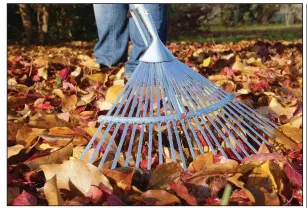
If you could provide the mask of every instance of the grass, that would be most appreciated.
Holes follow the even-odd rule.
[[[241,26],[230,28],[226,28],[222,26],[217,25],[211,27],[210,31],[206,32],[190,32],[184,31],[175,35],[171,35],[168,41],[175,41],[194,40],[200,42],[206,42],[210,41],[221,42],[236,42],[242,40],[249,40],[266,39],[271,41],[280,40],[284,40],[291,41],[295,40],[302,39],[302,25],[292,25],[288,27],[284,25],[269,25],[265,26],[263,25]]]

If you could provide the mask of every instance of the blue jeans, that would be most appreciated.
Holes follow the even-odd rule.
[[[134,22],[133,18],[128,18],[127,15],[129,8],[133,5],[125,4],[94,4],[94,10],[99,39],[94,48],[94,54],[98,63],[104,66],[110,67],[121,62],[125,62],[125,76],[130,76],[138,64],[138,60],[145,50],[146,47],[135,23]],[[159,35],[163,43],[166,43],[167,31],[167,4],[145,4],[145,6],[150,12]],[[127,61],[128,42],[130,38],[133,44],[128,60]]]

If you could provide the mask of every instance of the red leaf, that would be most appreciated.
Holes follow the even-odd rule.
[[[238,190],[233,191],[231,196],[229,200],[230,200],[231,203],[235,203],[239,205],[253,205],[253,201],[252,203],[247,195],[246,191],[242,189]]]
[[[178,196],[179,196],[185,200],[189,205],[198,205],[197,200],[196,198],[192,196],[188,193],[188,189],[184,186],[180,184],[175,183],[172,181],[170,181],[169,184],[172,190],[176,192]]]
[[[198,138],[200,141],[203,147],[204,146],[208,146],[207,142],[206,141],[200,131],[199,131],[196,133]]]
[[[289,180],[295,184],[300,187],[302,187],[303,183],[303,176],[294,169],[291,164],[288,161],[283,164],[283,168],[285,173],[289,179]]]
[[[108,196],[107,200],[107,204],[111,206],[122,206],[126,205],[122,200],[115,195],[111,194],[113,195]]]
[[[90,189],[87,194],[86,197],[88,197],[92,199],[92,203],[97,204],[100,202],[102,202],[102,198],[103,194],[102,190],[96,186],[92,185],[91,185]]]
[[[260,81],[259,83],[251,84],[250,88],[252,89],[250,90],[257,91],[262,91],[264,89],[269,89],[270,87],[270,85],[265,81]]]
[[[42,110],[52,110],[55,108],[49,103],[51,102],[46,102],[44,103],[40,103],[38,106],[39,109]]]
[[[229,76],[229,77],[233,76],[235,71],[229,68],[230,67],[225,67],[221,70],[220,74],[222,75]]]
[[[72,112],[75,114],[78,114],[82,112],[86,109],[86,106],[81,106],[83,107],[78,108]]]
[[[284,156],[280,153],[276,152],[272,153],[259,153],[250,155],[246,157],[242,160],[243,163],[248,162],[256,161],[263,162],[261,161],[271,160],[280,161],[284,160]]]
[[[220,199],[215,197],[208,197],[205,202],[206,205],[219,205],[220,203]]]
[[[40,77],[38,75],[34,75],[32,79],[35,83],[36,82],[40,81]]]
[[[59,72],[59,77],[60,77],[62,81],[66,80],[66,79],[70,72],[70,68],[67,68],[67,67],[63,69]]]
[[[151,168],[155,168],[158,164],[158,157],[156,156],[154,157],[152,157],[151,164]],[[146,159],[141,160],[140,164],[140,168],[147,168],[148,161],[147,157]]]
[[[24,190],[23,191],[23,192],[13,200],[12,205],[17,206],[22,206],[29,205],[33,206],[37,205],[37,200],[33,195],[29,193]]]

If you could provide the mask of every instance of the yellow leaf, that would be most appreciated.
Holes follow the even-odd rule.
[[[62,205],[64,201],[61,196],[60,193],[60,192],[57,186],[57,180],[56,176],[53,176],[53,177],[46,181],[45,185],[44,186],[44,193],[49,205]]]
[[[75,159],[77,160],[68,160],[62,163],[63,164],[42,165],[39,167],[43,170],[46,180],[52,179],[51,178],[56,175],[57,181],[57,185],[59,189],[64,189],[72,191],[77,191],[76,193],[80,192],[82,194],[86,195],[92,184],[101,188],[106,188],[112,191],[113,189],[109,182],[109,180],[102,174],[98,168],[93,165],[83,161]]]
[[[63,112],[68,112],[76,109],[77,102],[77,98],[76,94],[72,94],[74,95],[64,97],[62,100],[62,108]]]
[[[122,90],[123,88],[123,86],[119,85],[114,85],[110,87],[107,92],[106,96],[105,101],[109,103],[113,103],[115,101]]]
[[[302,130],[295,127],[290,126],[292,125],[286,124],[281,126],[280,127],[280,128],[284,134],[290,138],[294,141],[298,143],[303,141],[303,139]]]
[[[202,65],[204,67],[208,67],[210,65],[211,61],[211,57],[207,57],[209,58],[204,59]]]
[[[248,177],[247,183],[247,187],[254,188],[261,188],[261,187],[265,188],[268,192],[272,193],[274,190],[277,194],[279,190],[277,183],[278,181],[279,183],[280,175],[280,170],[279,165],[275,163],[272,161],[265,161],[259,165],[254,168],[251,173]]]
[[[244,190],[246,193],[248,197],[251,202],[255,203],[255,199],[251,192],[245,188],[244,189],[245,183],[239,180],[239,178],[243,175],[240,173],[235,173],[233,176],[228,178],[227,180],[236,186]]]
[[[44,144],[40,144],[40,145],[35,148],[39,150],[44,150],[52,148],[49,144],[43,143]]]
[[[47,67],[44,66],[44,67],[38,69],[38,76],[42,77],[43,79],[47,80],[48,74]]]
[[[102,73],[95,73],[97,74],[88,75],[87,78],[94,81],[98,81],[102,83],[106,82],[105,81],[106,75]]]
[[[191,162],[187,170],[190,171],[194,171],[192,170],[199,171],[203,169],[208,167],[206,166],[213,164],[213,153],[209,152],[208,153],[200,155],[197,156],[195,160]]]
[[[244,70],[244,64],[243,66],[242,62],[235,62],[232,67],[232,69],[242,71]]]

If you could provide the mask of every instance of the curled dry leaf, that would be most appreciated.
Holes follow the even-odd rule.
[[[169,185],[173,191],[175,191],[177,194],[179,196],[186,201],[189,205],[194,205],[192,206],[198,205],[197,199],[193,196],[190,195],[187,188],[183,185],[175,183],[171,181],[170,180]]]
[[[180,202],[179,198],[174,195],[167,192],[168,191],[160,190],[148,190],[141,195],[143,201],[148,205],[154,205],[158,206],[167,205],[179,204]]]
[[[53,177],[46,181],[45,185],[44,186],[44,193],[49,205],[62,205],[64,201],[61,196],[60,193],[60,192],[57,186],[57,180],[56,176],[53,176]]]
[[[168,187],[168,184],[169,180],[173,180],[178,178],[179,177],[182,170],[182,168],[180,164],[175,162],[170,162],[172,163],[167,163],[160,165],[155,169],[151,175],[148,188],[151,188],[164,189]]]
[[[212,164],[207,166],[207,168],[197,172],[191,176],[187,178],[186,177],[186,182],[191,183],[195,183],[193,182],[198,181],[198,178],[210,175],[217,174],[223,174],[232,173],[236,172],[239,166],[238,162],[234,160],[228,159],[224,160],[223,160],[218,163]]]
[[[39,157],[33,158],[35,159],[30,158],[30,159],[24,162],[24,164],[25,164],[33,170],[37,169],[40,165],[47,164],[59,164],[68,159],[71,155],[73,150],[73,146],[72,142],[69,142],[66,146],[49,154],[45,156]]]
[[[8,148],[8,152],[7,157],[8,159],[13,156],[19,154],[19,153],[23,148],[24,150],[24,146],[22,145],[17,144],[17,145],[9,147]]]
[[[101,169],[101,171],[106,177],[110,179],[110,182],[112,182],[111,180],[119,187],[126,191],[131,189],[132,180],[134,172],[133,168],[127,171],[121,171],[109,169]]]
[[[29,148],[34,140],[39,136],[39,135],[44,134],[45,130],[44,129],[32,128],[31,128],[24,126],[22,128],[18,130],[16,137],[16,141],[17,143],[25,146],[25,149]]]
[[[62,100],[62,108],[63,112],[68,112],[76,109],[77,103],[78,100],[76,95],[74,94],[70,96],[65,96]]]
[[[66,127],[71,128],[72,126],[72,124],[57,117],[56,115],[52,114],[46,114],[48,115],[44,115],[35,119],[31,119],[29,123],[31,125],[38,128],[42,128],[47,129],[55,127]]]
[[[198,155],[195,160],[192,161],[189,166],[187,170],[188,171],[199,171],[206,168],[208,165],[212,165],[214,163],[213,160],[213,153],[209,152],[202,155]]]
[[[51,178],[56,174],[58,188],[73,191],[77,194],[81,194],[86,195],[90,189],[90,186],[93,185],[97,186],[101,188],[106,188],[112,192],[113,189],[108,180],[100,171],[97,167],[83,161],[75,159],[77,160],[70,160],[66,161],[61,164],[43,165],[40,166],[44,173],[47,180]]]
[[[285,173],[291,182],[292,182],[298,186],[301,187],[303,186],[303,177],[300,173],[296,171],[288,161],[285,161],[283,165],[283,169]]]

